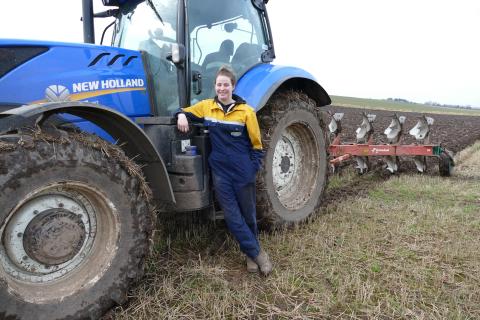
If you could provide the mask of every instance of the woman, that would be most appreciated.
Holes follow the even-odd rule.
[[[209,129],[212,151],[209,157],[209,164],[211,169],[216,196],[219,203],[224,213],[224,217],[228,228],[238,242],[241,250],[246,256],[248,272],[258,272],[259,268],[264,275],[268,275],[272,270],[272,264],[266,252],[260,248],[256,218],[256,205],[255,188],[256,172],[261,168],[261,160],[263,155],[260,130],[254,109],[246,104],[244,100],[238,96],[233,94],[236,82],[235,74],[226,67],[221,67],[217,73],[215,79],[215,98],[203,100],[192,106],[183,109],[177,115],[177,126],[179,131],[186,133],[189,129],[188,119],[202,121]]]

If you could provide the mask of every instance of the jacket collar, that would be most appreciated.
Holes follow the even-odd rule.
[[[242,98],[239,96],[235,94],[234,95],[233,93],[232,98],[235,102],[234,101],[234,105],[245,104],[246,104],[246,101]],[[218,97],[219,96],[215,96],[214,99],[214,101],[218,103],[219,102]]]
[[[232,111],[235,107],[236,106],[242,104],[246,104],[246,102],[244,99],[237,95],[234,94],[233,93],[232,98],[234,101],[235,102],[231,104],[225,112],[226,113]],[[215,104],[216,102],[217,107],[223,110],[222,106],[221,108],[222,103],[218,100],[218,96],[215,96],[214,98]]]

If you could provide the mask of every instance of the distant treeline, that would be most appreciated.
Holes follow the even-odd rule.
[[[423,105],[438,107],[448,108],[465,109],[472,109],[471,105],[457,105],[443,104],[436,102],[432,101],[428,101],[422,104],[425,104]],[[418,104],[418,102],[413,102],[406,99],[400,98],[388,98],[387,101],[396,102]]]

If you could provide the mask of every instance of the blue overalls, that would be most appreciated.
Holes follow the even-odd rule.
[[[208,159],[212,174],[216,197],[224,213],[224,217],[228,228],[240,245],[241,251],[254,260],[258,256],[260,249],[258,238],[258,231],[256,219],[256,198],[255,191],[256,173],[261,166],[261,160],[263,155],[262,148],[260,130],[254,109],[246,104],[244,100],[233,94],[234,103],[226,112],[222,109],[216,99],[210,99],[204,100],[190,107],[181,109],[190,120],[203,121],[204,125],[208,127],[212,147],[212,151]]]

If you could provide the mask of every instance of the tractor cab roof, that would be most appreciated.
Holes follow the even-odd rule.
[[[239,13],[246,10],[245,1],[230,1],[227,6],[224,4],[224,0],[202,0],[202,6],[198,6],[198,12],[189,16],[189,23],[191,27],[201,26],[203,25],[210,26],[221,21],[229,20],[238,17]],[[136,5],[147,0],[102,0],[105,6],[112,6],[123,7],[126,9]],[[163,17],[163,11],[172,11],[170,10],[162,10],[162,7],[165,7],[167,1],[149,0],[156,8],[161,16]],[[268,2],[268,0],[252,0],[252,4],[258,9],[263,10],[264,4]],[[178,0],[169,0],[167,5],[178,5]],[[221,10],[212,10],[210,9],[221,6]]]

